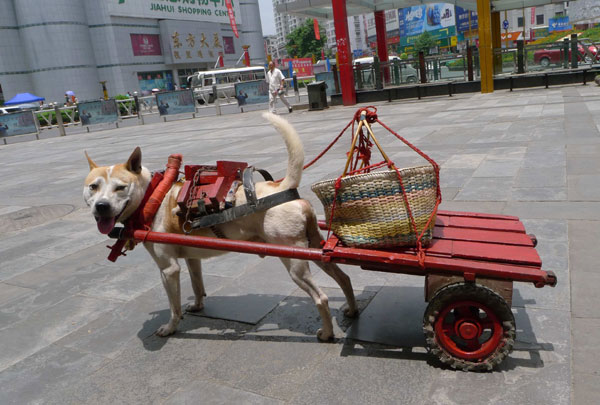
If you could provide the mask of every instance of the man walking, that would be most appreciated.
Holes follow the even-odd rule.
[[[293,112],[291,106],[283,94],[283,91],[285,78],[282,72],[277,68],[275,66],[274,62],[270,61],[268,67],[267,77],[267,81],[269,84],[269,111],[272,113],[276,113],[275,102],[276,104],[276,97],[279,96],[283,103],[288,109],[289,113]]]

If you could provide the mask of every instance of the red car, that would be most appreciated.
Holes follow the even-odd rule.
[[[564,58],[563,59],[564,52],[562,47],[555,47],[557,48],[546,49],[542,49],[534,51],[534,63],[539,64],[544,67],[547,67],[551,64],[559,64],[563,62]],[[598,50],[595,45],[590,45],[578,43],[578,61],[584,61],[588,63],[592,61],[592,56],[596,61],[599,60]],[[571,49],[569,45],[568,59],[571,59]],[[587,47],[587,53],[585,52]]]

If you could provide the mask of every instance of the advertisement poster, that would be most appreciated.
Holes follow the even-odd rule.
[[[233,37],[227,36],[223,36],[223,41],[224,53],[227,54],[235,54],[235,49]]]
[[[256,80],[252,81],[235,83],[235,88],[236,98],[238,101],[238,106],[242,106],[248,104],[268,103],[269,99],[268,88],[268,83],[264,80]]]
[[[433,39],[438,39],[451,37],[456,35],[456,29],[455,6],[449,3],[433,3],[431,4],[415,6],[399,9],[399,23],[400,45],[403,46],[414,44],[419,35],[426,31],[430,33]]]
[[[166,90],[173,90],[174,88],[172,73],[169,71],[158,71],[156,72],[142,72],[138,73],[138,82],[141,90],[144,95],[149,95],[153,89]]]
[[[32,111],[22,111],[18,112],[0,115],[0,138],[4,137],[34,133],[39,132],[36,123],[36,119]]]
[[[156,93],[156,104],[158,108],[160,116],[181,114],[186,113],[195,113],[195,101],[191,90],[182,90],[178,91]]]
[[[549,18],[549,27],[548,31],[551,32],[570,30],[572,29],[568,16],[563,17]]]
[[[159,35],[155,34],[130,34],[130,37],[134,56],[141,56],[162,55],[160,43]]]
[[[478,21],[477,12],[467,10],[460,7],[456,6],[456,28],[459,33],[469,32],[469,12],[470,14],[470,30],[474,31],[478,30]]]
[[[317,82],[321,81],[325,82],[327,86],[326,88],[326,92],[327,96],[330,96],[336,92],[335,89],[334,73],[332,72],[323,72],[315,74],[315,79]]]
[[[109,14],[114,16],[135,17],[154,19],[206,21],[230,24],[230,18],[225,0],[112,0],[107,0]],[[242,24],[242,20],[240,10],[240,3],[237,1],[233,1],[233,15],[237,24]]]
[[[114,123],[118,121],[118,113],[116,100],[112,99],[107,100],[101,100],[81,102],[77,104],[81,123],[84,126],[108,123]]]
[[[283,72],[282,68],[287,69],[288,65],[291,60],[293,69],[296,74],[299,78],[313,75],[313,67],[312,58],[296,58],[292,59],[290,58],[280,60],[282,65],[279,69]]]

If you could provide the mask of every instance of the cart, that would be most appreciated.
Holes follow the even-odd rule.
[[[125,241],[161,243],[215,250],[360,266],[364,270],[424,276],[425,298],[428,304],[422,320],[427,349],[443,363],[457,369],[476,371],[490,370],[502,362],[512,349],[516,334],[515,320],[511,310],[514,281],[531,283],[538,288],[557,285],[557,278],[553,272],[541,270],[542,262],[535,248],[537,244],[535,236],[527,234],[522,221],[513,216],[439,210],[430,220],[435,219],[431,241],[425,248],[417,242],[417,247],[373,248],[353,248],[345,245],[330,231],[321,248],[303,248],[284,245],[169,233],[155,232],[144,226],[114,229],[109,236]],[[372,136],[373,141],[377,142],[367,122],[368,117],[363,108],[356,115],[360,127],[364,123]],[[171,168],[171,183],[175,178],[179,165]],[[123,243],[113,248],[113,254],[119,255]],[[321,229],[328,230],[327,224],[323,221],[318,223]],[[373,114],[370,119],[377,120]],[[403,139],[410,147],[415,148]],[[357,137],[353,141],[353,149]]]
[[[556,285],[557,279],[553,272],[541,270],[541,260],[535,248],[537,242],[535,236],[527,234],[522,223],[517,217],[487,214],[446,211],[438,211],[432,243],[425,250],[424,267],[420,265],[415,248],[403,248],[382,250],[344,247],[334,234],[328,238],[322,249],[292,247],[283,245],[137,230],[129,234],[123,234],[120,238],[143,242],[162,243],[225,251],[354,265],[366,270],[425,276],[425,300],[429,303],[423,318],[423,325],[428,351],[453,368],[474,371],[490,370],[502,362],[512,348],[516,334],[515,321],[511,310],[513,282],[528,282],[539,288]],[[320,227],[326,230],[326,223],[319,222]]]

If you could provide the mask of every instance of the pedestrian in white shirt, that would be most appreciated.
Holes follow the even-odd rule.
[[[276,113],[275,102],[276,104],[276,97],[279,96],[283,103],[288,109],[289,113],[293,112],[292,111],[292,107],[286,99],[283,93],[284,84],[285,78],[282,72],[277,68],[275,66],[274,62],[270,61],[268,67],[267,77],[267,81],[269,84],[269,111],[272,113]]]

